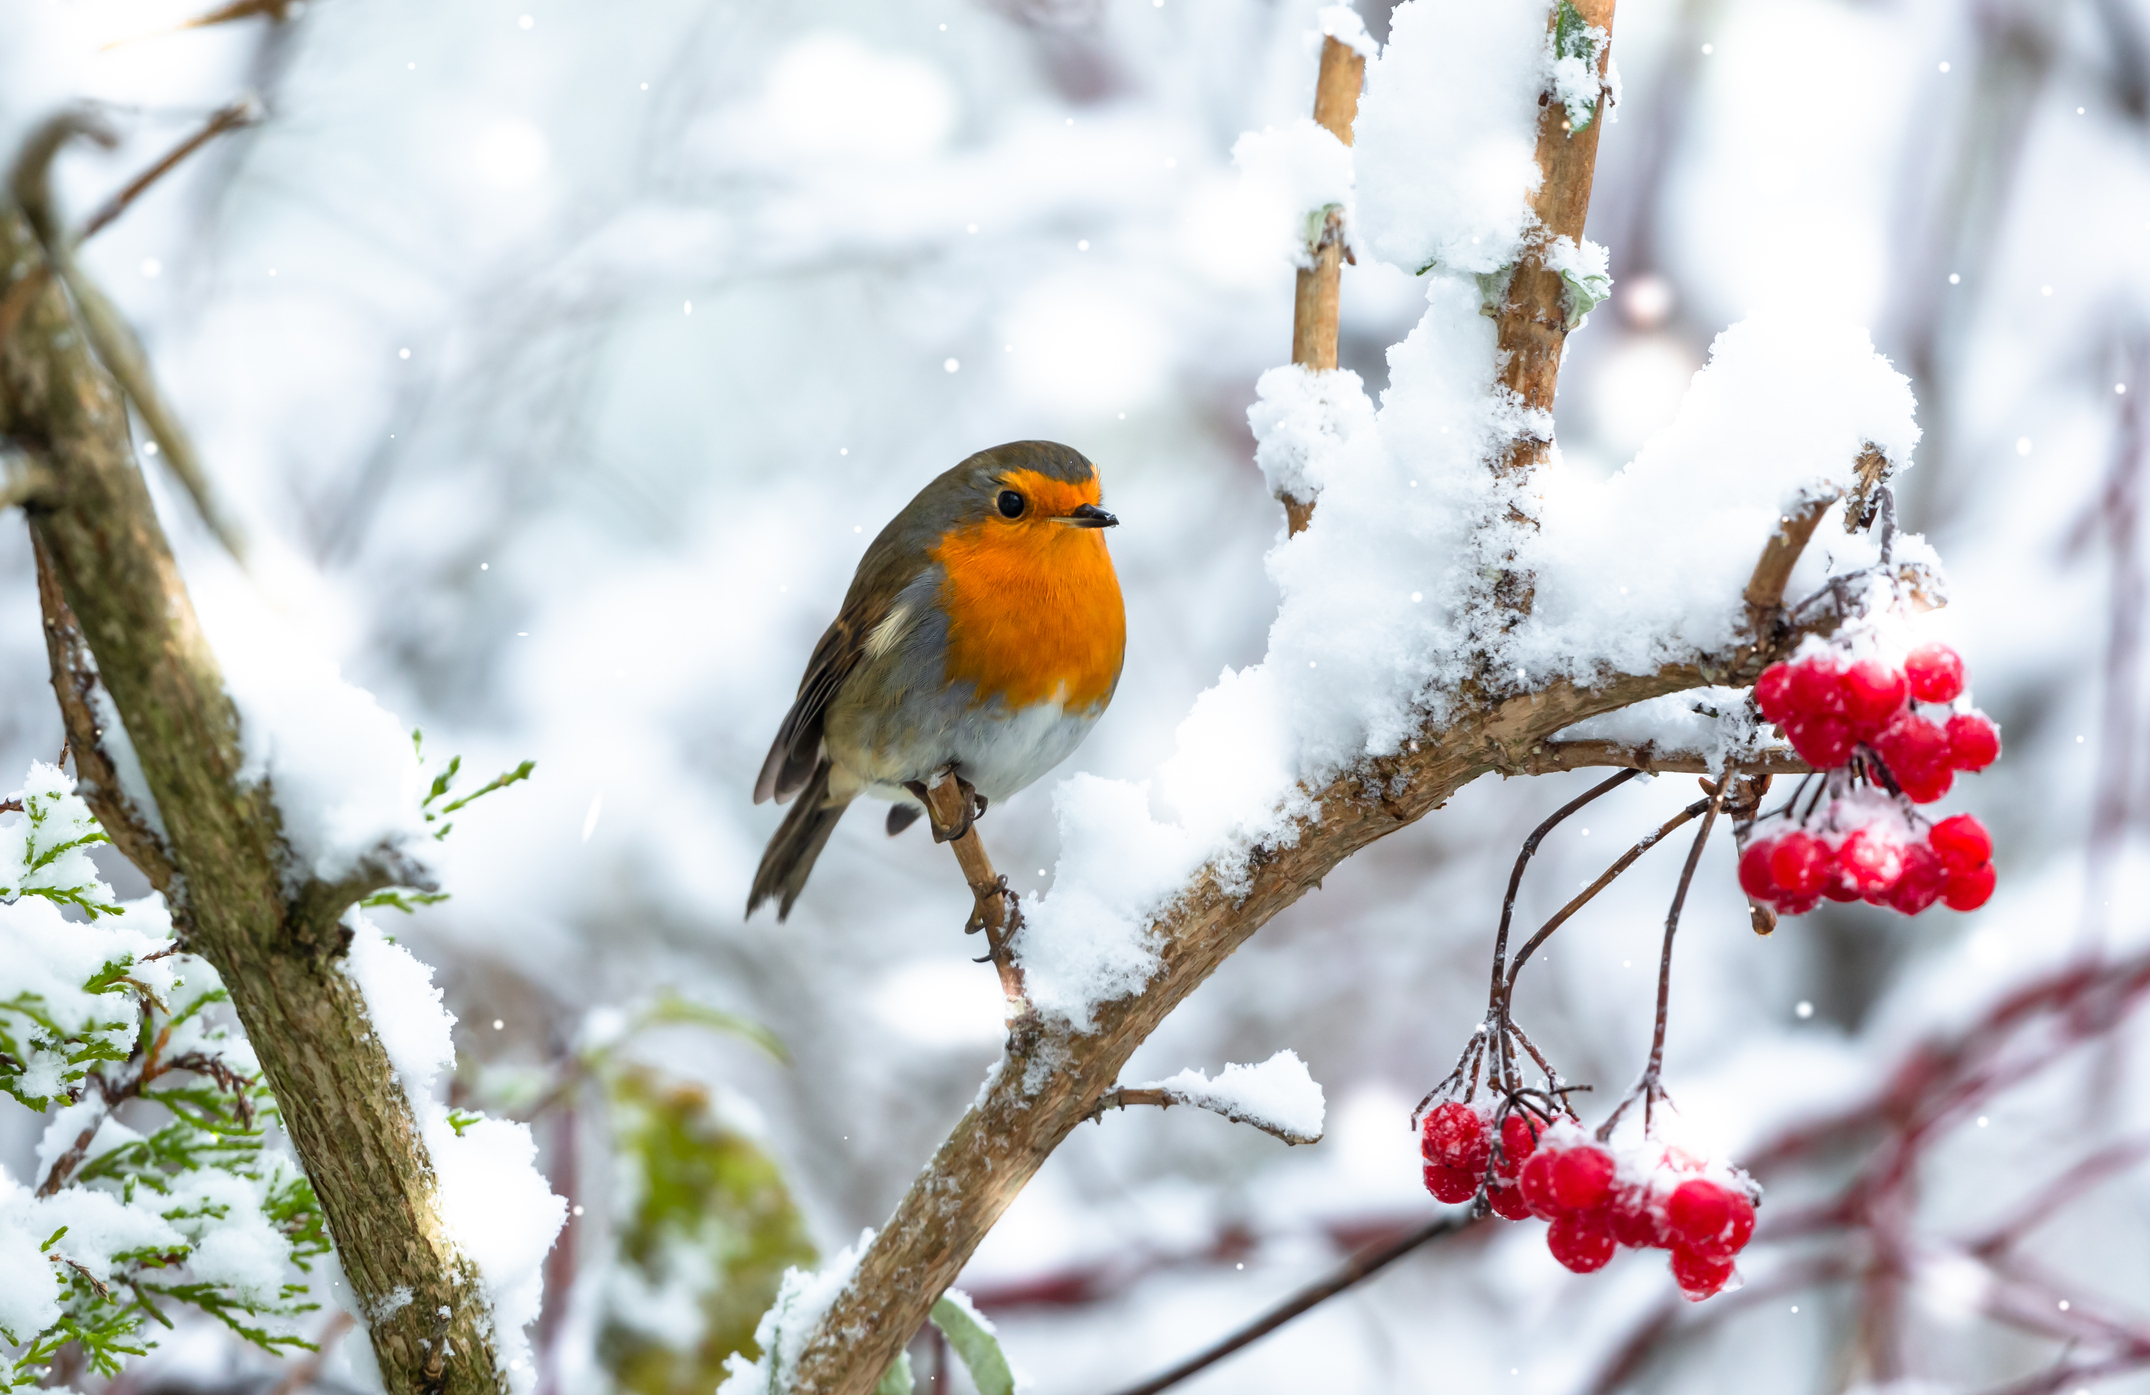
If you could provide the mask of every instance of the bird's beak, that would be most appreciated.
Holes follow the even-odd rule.
[[[1068,515],[1056,516],[1055,521],[1074,527],[1089,528],[1103,528],[1117,526],[1118,520],[1114,515],[1090,504],[1083,504],[1074,509]]]

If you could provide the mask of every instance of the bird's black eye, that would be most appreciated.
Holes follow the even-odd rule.
[[[1000,513],[1006,518],[1013,519],[1022,516],[1026,506],[1022,495],[1012,490],[1005,490],[998,495],[997,505]]]

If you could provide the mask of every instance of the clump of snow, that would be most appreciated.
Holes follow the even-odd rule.
[[[1351,148],[1310,118],[1300,117],[1274,128],[1243,134],[1233,147],[1232,157],[1257,201],[1271,209],[1280,233],[1277,249],[1301,267],[1313,267],[1312,251],[1321,236],[1327,211],[1339,211],[1347,230],[1351,224],[1353,193],[1353,157]]]
[[[1580,242],[1564,236],[1548,239],[1543,248],[1544,265],[1550,270],[1561,276],[1565,284],[1565,306],[1567,327],[1571,332],[1585,324],[1590,310],[1610,296],[1613,283],[1610,275],[1608,249],[1585,238]]]
[[[1366,84],[1353,133],[1359,176],[1358,223],[1363,245],[1381,258],[1414,273],[1432,265],[1488,274],[1516,262],[1533,221],[1526,200],[1542,181],[1534,153],[1549,11],[1543,4],[1487,4],[1472,0],[1406,0],[1392,15],[1389,44],[1368,66]]]
[[[292,880],[340,881],[368,858],[390,858],[423,840],[426,830],[419,809],[423,777],[407,729],[366,691],[345,681],[334,663],[301,628],[234,588],[203,607],[202,618],[239,716],[243,754],[241,782],[270,784],[281,817],[283,836],[293,855]]]
[[[1611,39],[1609,33],[1599,26],[1581,26],[1563,40],[1557,30],[1546,35],[1545,52],[1548,85],[1554,101],[1561,105],[1572,128],[1580,130],[1592,119],[1600,93],[1615,84],[1610,72],[1602,83],[1599,76],[1599,61]],[[1606,113],[1610,116],[1613,104],[1609,101]]]
[[[1190,1068],[1139,1088],[1163,1090],[1170,1097],[1285,1136],[1292,1142],[1315,1142],[1322,1136],[1325,1117],[1324,1093],[1295,1052],[1286,1048],[1259,1065],[1227,1064],[1213,1081],[1200,1069]]]
[[[437,1201],[445,1229],[463,1256],[477,1268],[489,1310],[500,1372],[514,1390],[523,1391],[536,1381],[526,1328],[538,1315],[542,1299],[543,1259],[566,1218],[567,1205],[535,1168],[536,1146],[526,1124],[485,1118],[457,1120],[434,1096],[434,1081],[455,1064],[452,1032],[456,1019],[444,1006],[430,969],[391,941],[362,913],[354,911],[345,920],[354,933],[343,968],[365,997],[369,1019],[402,1084],[435,1170]]]
[[[452,1032],[457,1020],[444,1006],[442,990],[433,984],[433,970],[387,937],[365,913],[354,911],[344,921],[353,933],[342,968],[358,986],[366,1002],[371,1025],[400,1080],[413,1110],[429,1100],[432,1083],[440,1074],[452,1070],[455,1057]]]
[[[1349,457],[1351,438],[1375,430],[1375,410],[1357,373],[1344,369],[1319,371],[1292,364],[1266,370],[1256,384],[1257,400],[1248,410],[1248,420],[1257,440],[1256,459],[1274,495],[1310,504],[1317,498],[1330,473]]]
[[[1599,715],[1562,730],[1555,739],[1608,741],[1639,749],[1647,745],[1660,754],[1701,754],[1710,772],[1722,772],[1728,759],[1737,765],[1756,758],[1765,750],[1784,746],[1773,727],[1759,720],[1744,688],[1708,687],[1667,695]]]
[[[1365,59],[1372,60],[1380,57],[1380,47],[1367,30],[1362,19],[1349,4],[1325,6],[1316,14],[1319,37],[1333,38],[1352,49]]]
[[[788,1372],[794,1371],[807,1343],[825,1315],[852,1282],[860,1260],[876,1235],[871,1228],[862,1231],[857,1243],[838,1252],[818,1270],[786,1269],[774,1301],[756,1325],[755,1341],[762,1355],[751,1363],[737,1352],[726,1358],[726,1378],[718,1388],[717,1395],[759,1395],[788,1388]]]

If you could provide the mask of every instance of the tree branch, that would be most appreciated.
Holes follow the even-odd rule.
[[[1660,751],[1651,743],[1635,744],[1605,740],[1555,740],[1540,744],[1518,763],[1499,772],[1505,775],[1538,775],[1590,768],[1623,767],[1659,774],[1714,774],[1704,753],[1692,751]],[[1813,769],[1787,747],[1770,747],[1754,754],[1740,756],[1737,763],[1744,775],[1809,774]]]
[[[1334,1274],[1296,1294],[1244,1328],[1154,1378],[1124,1391],[1120,1395],[1152,1395],[1174,1386],[1269,1334],[1322,1302],[1350,1288],[1427,1243],[1460,1232],[1476,1224],[1480,1217],[1467,1213],[1451,1213],[1385,1245],[1369,1248],[1351,1259]]]
[[[271,790],[240,781],[239,722],[131,453],[123,396],[90,352],[61,285],[47,278],[27,296],[0,349],[0,430],[48,466],[59,483],[53,498],[27,510],[42,564],[55,687],[85,775],[95,782],[100,816],[121,799],[114,741],[98,739],[102,711],[117,715],[162,830],[150,841],[145,808],[106,825],[118,844],[166,894],[190,948],[216,967],[280,1106],[283,1122],[321,1201],[343,1270],[365,1311],[383,1314],[370,1325],[374,1350],[390,1395],[495,1395],[501,1388],[480,1275],[448,1238],[437,1203],[433,1170],[413,1113],[353,981],[296,928],[342,910],[322,889],[286,890],[290,862]],[[14,200],[0,198],[0,272],[11,296],[48,265],[42,244]]]
[[[1183,1104],[1213,1112],[1234,1122],[1248,1125],[1266,1132],[1288,1144],[1297,1145],[1318,1143],[1323,1135],[1296,1132],[1265,1118],[1249,1114],[1218,1101],[1190,1095],[1167,1087],[1120,1087],[1110,1091],[1100,1098],[1088,1117],[1100,1121],[1105,1111],[1136,1105],[1147,1105],[1165,1108]]]
[[[1321,232],[1308,251],[1314,264],[1297,272],[1295,285],[1292,363],[1314,371],[1334,371],[1338,365],[1341,263],[1348,254],[1341,213],[1333,210],[1324,217]],[[1312,118],[1349,147],[1353,142],[1353,129],[1364,79],[1365,58],[1354,49],[1331,35],[1323,41]],[[1282,499],[1287,514],[1288,532],[1295,535],[1308,527],[1316,502],[1287,496]]]
[[[217,500],[189,434],[159,389],[142,345],[131,327],[74,258],[74,241],[67,233],[50,190],[50,164],[67,141],[80,135],[109,146],[114,138],[108,128],[85,111],[74,110],[50,118],[27,143],[11,177],[14,196],[43,249],[42,265],[55,269],[64,283],[99,360],[141,417],[168,468],[192,500],[200,517],[230,554],[244,562],[244,534]],[[137,192],[213,136],[253,120],[256,109],[250,99],[219,111],[196,137],[173,151],[114,198],[87,227],[85,235],[118,215]]]

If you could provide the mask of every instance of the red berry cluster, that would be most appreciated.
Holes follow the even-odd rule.
[[[1739,882],[1748,896],[1785,914],[1804,914],[1824,898],[1841,902],[1861,900],[1915,916],[1940,900],[1959,912],[1977,909],[1992,895],[1996,881],[1990,835],[1976,817],[1961,813],[1933,824],[1922,837],[1893,802],[1873,791],[1856,791],[1832,804],[1812,829],[1782,818],[1751,829],[1738,865]]]
[[[1470,1200],[1484,1181],[1490,1209],[1511,1221],[1535,1217],[1548,1220],[1547,1247],[1557,1261],[1576,1273],[1591,1273],[1608,1263],[1618,1247],[1669,1249],[1672,1273],[1686,1297],[1698,1301],[1721,1291],[1733,1276],[1736,1256],[1752,1236],[1757,1190],[1736,1168],[1716,1167],[1650,1139],[1615,1151],[1597,1143],[1570,1121],[1541,1124],[1514,1109],[1502,1120],[1500,1156],[1496,1161],[1491,1144],[1493,1107],[1449,1101],[1434,1107],[1423,1122],[1424,1183],[1437,1199],[1452,1203]]]
[[[1744,831],[1738,878],[1749,897],[1784,914],[1803,914],[1823,899],[1888,906],[1915,915],[1939,901],[1965,912],[1984,904],[1995,886],[1991,839],[1977,818],[1960,814],[1928,827],[1913,805],[1930,803],[1949,791],[1955,772],[1981,770],[1998,758],[2000,743],[1996,726],[1967,702],[1962,659],[1945,645],[1927,644],[1911,650],[1899,667],[1870,656],[1853,659],[1813,639],[1800,658],[1765,669],[1755,685],[1756,702],[1765,717],[1779,725],[1800,755],[1826,775],[1826,789],[1798,816],[1769,820]]]
[[[1899,668],[1871,656],[1847,662],[1841,654],[1824,652],[1767,668],[1755,683],[1755,698],[1764,718],[1779,725],[1798,754],[1819,771],[1844,767],[1862,755],[1879,761],[1902,792],[1915,803],[1929,803],[1947,794],[1956,771],[1980,771],[1997,759],[2001,748],[1997,728],[1984,714],[1959,703],[1965,692],[1963,661],[1950,647],[1929,643],[1912,650]],[[1957,705],[1960,709],[1927,715],[1919,705]]]

